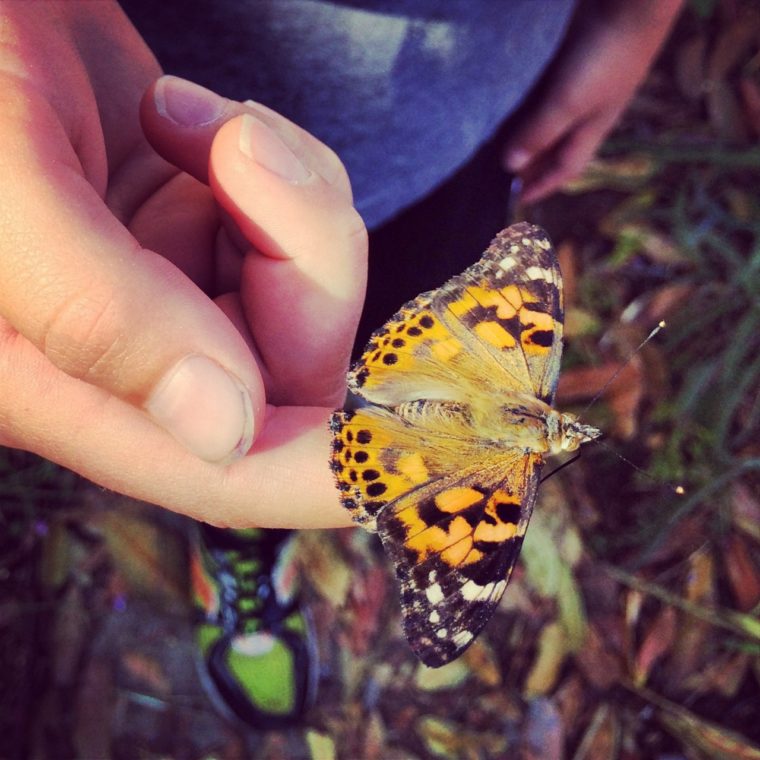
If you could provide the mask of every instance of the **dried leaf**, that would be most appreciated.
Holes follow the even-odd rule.
[[[439,668],[430,668],[421,663],[418,664],[414,679],[416,687],[423,691],[434,692],[457,687],[469,678],[471,671],[464,659],[460,658],[449,663]]]
[[[438,757],[451,758],[458,758],[458,750],[461,739],[461,727],[450,721],[446,721],[433,716],[422,716],[417,723],[417,732],[430,753]]]
[[[307,575],[309,582],[320,595],[335,607],[343,607],[345,603],[352,585],[353,571],[345,562],[341,553],[337,551],[329,531],[304,531],[299,537],[299,561],[302,567],[308,570]]]
[[[469,731],[463,726],[454,722],[430,715],[426,715],[419,718],[416,724],[416,732],[425,745],[429,753],[437,757],[456,759],[463,757],[491,757],[498,756],[506,750],[507,740],[503,733],[480,731]]]
[[[620,719],[610,706],[602,703],[596,710],[572,760],[606,760],[617,757],[621,738],[621,732]]]
[[[685,711],[661,711],[659,717],[661,722],[678,738],[686,744],[716,760],[760,760],[760,747],[753,745],[744,737],[717,724],[699,718]]]
[[[562,626],[557,623],[550,623],[543,628],[539,638],[537,656],[527,676],[523,690],[524,699],[532,699],[539,696],[548,694],[555,686],[561,668],[568,653],[566,633]]]
[[[749,653],[741,652],[726,652],[718,655],[709,662],[704,669],[689,675],[683,683],[683,688],[686,692],[696,694],[716,691],[726,698],[734,698],[743,682],[752,658]]]
[[[577,278],[577,246],[573,240],[565,239],[558,243],[555,248],[558,261],[562,274],[566,316],[568,307],[574,304],[576,298]]]
[[[668,318],[673,314],[678,312],[694,293],[694,286],[689,283],[672,283],[659,288],[650,295],[647,304],[637,317],[642,324],[652,325]]]
[[[53,676],[56,684],[64,686],[72,686],[78,677],[82,654],[89,645],[92,632],[88,615],[85,606],[82,589],[76,584],[70,584],[58,605],[53,632]]]
[[[607,690],[620,680],[623,674],[621,658],[612,648],[607,646],[607,638],[601,635],[596,625],[589,626],[584,645],[574,656],[575,660],[584,676],[593,686],[600,690]]]
[[[72,568],[72,556],[75,550],[72,546],[72,540],[68,528],[62,521],[54,520],[49,524],[47,534],[43,543],[43,552],[40,567],[41,581],[46,588],[57,589],[63,586]]]
[[[566,640],[567,651],[573,651],[581,646],[585,634],[586,618],[582,598],[572,569],[579,560],[582,548],[577,528],[573,523],[557,483],[548,482],[542,488],[540,509],[536,510],[522,550],[522,556],[526,577],[530,583],[543,597],[554,599],[559,611],[559,622],[562,626]]]
[[[580,367],[569,369],[561,374],[557,391],[557,406],[564,406],[590,399],[598,392],[620,366],[619,362],[609,362],[602,365],[591,367]]]
[[[475,678],[484,685],[490,687],[497,687],[502,685],[502,674],[500,664],[490,644],[481,636],[466,650],[463,657]]]
[[[573,672],[568,677],[564,678],[553,697],[555,703],[562,717],[563,724],[566,726],[574,726],[578,724],[579,717],[584,708],[584,704],[585,686],[580,676],[577,672]]]
[[[565,194],[580,194],[602,189],[625,191],[633,191],[644,185],[655,173],[657,166],[651,155],[643,154],[628,154],[620,157],[600,159],[596,158],[588,163],[585,170],[581,176],[566,183],[562,189]]]
[[[636,357],[624,365],[622,362],[610,362],[594,367],[575,368],[562,374],[559,381],[557,396],[559,406],[592,398],[618,372],[617,376],[604,392],[604,397],[614,414],[614,422],[611,433],[624,440],[630,439],[636,432],[638,425],[637,417],[639,406],[644,394],[644,381],[642,363]]]
[[[625,621],[627,629],[632,630],[638,625],[645,597],[644,593],[635,589],[625,593]]]
[[[362,760],[384,760],[387,756],[385,751],[387,730],[379,713],[376,710],[371,712],[366,720],[367,726],[362,749]]]
[[[635,659],[633,671],[633,680],[636,685],[641,685],[645,684],[654,665],[673,645],[676,633],[677,614],[674,608],[666,606],[661,611],[647,631]]]
[[[334,740],[328,735],[311,729],[307,729],[305,733],[305,738],[312,760],[336,760],[337,756]]]
[[[760,639],[760,621],[753,616],[714,606],[710,607],[705,607],[687,600],[656,584],[644,581],[616,567],[608,566],[606,570],[613,577],[638,590],[643,591],[664,602],[682,610],[697,619],[717,628],[730,631],[732,634],[753,639]]]
[[[688,556],[698,551],[704,544],[704,517],[695,514],[681,519],[677,530],[672,531],[669,535],[667,541],[663,541],[650,555],[651,564],[680,562],[684,556]],[[653,448],[662,446],[662,441],[657,440],[650,442]]]
[[[737,534],[731,534],[725,542],[722,557],[729,581],[738,609],[744,612],[752,611],[760,602],[760,572],[747,545],[747,540]]]
[[[742,481],[735,481],[731,487],[731,508],[733,523],[741,530],[760,544],[760,501]]]
[[[171,692],[171,684],[161,663],[138,650],[124,652],[121,657],[121,663],[129,677],[141,686],[156,696],[167,698]]]
[[[690,602],[706,606],[712,605],[715,601],[715,569],[712,553],[705,550],[693,553],[689,558],[689,572],[686,579],[685,592],[684,596]]]
[[[707,720],[645,688],[638,688],[637,693],[657,707],[657,716],[661,723],[680,741],[715,760],[760,760],[760,748],[750,742],[743,736]]]
[[[387,572],[385,568],[378,566],[370,569],[365,574],[355,573],[345,608],[351,620],[348,641],[353,653],[358,656],[365,654],[370,648],[372,641],[380,627],[379,616],[382,611],[387,591]]]
[[[101,530],[116,570],[123,578],[130,593],[141,597],[158,599],[167,608],[183,609],[186,604],[188,589],[185,560],[185,548],[180,538],[169,533],[143,511],[136,509],[128,510],[125,504],[125,509],[103,511],[97,522]]]
[[[638,429],[638,411],[644,395],[644,379],[641,362],[634,358],[623,366],[618,376],[605,392],[605,397],[614,415],[614,424],[611,432],[620,439],[629,440],[634,437]]]

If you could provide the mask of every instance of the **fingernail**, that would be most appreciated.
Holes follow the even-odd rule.
[[[244,155],[263,167],[293,184],[298,184],[308,179],[312,174],[274,130],[250,114],[245,114],[242,118],[239,139],[239,148]]]
[[[225,107],[225,100],[214,92],[192,82],[173,76],[163,76],[158,81],[154,89],[154,100],[156,108],[161,115],[178,125],[187,127],[200,126],[213,122],[221,116]]]
[[[155,421],[170,433],[189,450],[204,461],[224,463],[242,457],[251,447],[253,435],[253,419],[252,404],[249,393],[243,384],[214,361],[204,356],[192,355],[181,360],[159,383],[146,405],[146,409]]]
[[[531,158],[531,154],[527,151],[523,149],[515,149],[508,152],[505,157],[505,165],[507,169],[513,172],[519,172],[527,166]]]

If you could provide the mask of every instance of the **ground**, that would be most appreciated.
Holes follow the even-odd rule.
[[[0,473],[0,659],[5,687],[0,698],[0,756],[152,758],[577,758],[760,758],[760,314],[756,305],[760,286],[760,21],[750,2],[702,2],[690,5],[641,93],[587,175],[551,200],[521,213],[549,230],[559,252],[567,289],[567,350],[557,405],[606,430],[606,447],[588,447],[581,459],[544,483],[518,569],[495,619],[462,659],[437,671],[420,666],[402,640],[396,591],[390,568],[374,539],[360,530],[307,532],[298,537],[305,598],[317,625],[321,656],[320,698],[303,727],[286,732],[254,733],[222,720],[205,697],[195,671],[186,566],[185,524],[174,516],[102,491],[26,454],[4,451]],[[629,360],[632,351],[662,318],[668,326]],[[595,391],[604,388],[601,400],[585,410]]]

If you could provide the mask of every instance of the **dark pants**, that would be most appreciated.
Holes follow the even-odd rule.
[[[503,140],[497,137],[487,144],[462,168],[445,183],[429,195],[370,234],[368,292],[355,346],[355,355],[360,354],[373,330],[377,329],[405,303],[420,293],[440,286],[449,278],[476,261],[498,231],[507,224],[510,178],[499,165],[499,150]]]

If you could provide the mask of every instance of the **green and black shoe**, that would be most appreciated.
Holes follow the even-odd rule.
[[[258,729],[276,729],[299,723],[315,697],[318,669],[315,640],[308,616],[297,605],[297,568],[294,562],[292,532],[285,530],[223,530],[199,524],[191,555],[193,595],[201,617],[195,633],[202,661],[201,674],[208,692],[219,708]]]

